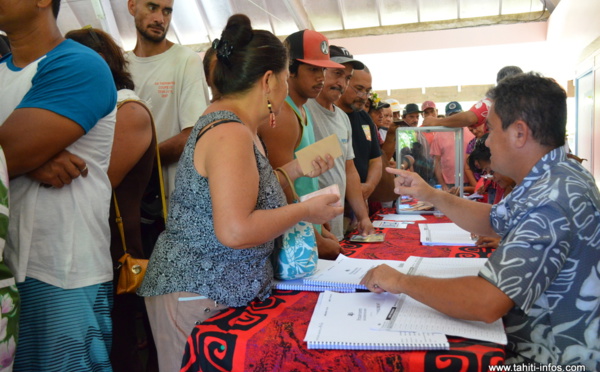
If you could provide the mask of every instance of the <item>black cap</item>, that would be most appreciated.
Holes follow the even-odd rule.
[[[407,115],[413,113],[421,113],[422,111],[420,110],[418,105],[414,103],[410,103],[406,105],[403,112],[403,115]]]
[[[330,59],[335,62],[342,64],[348,63],[352,63],[352,67],[357,70],[361,70],[365,67],[363,63],[357,60],[353,59],[353,55],[346,49],[340,46],[330,45],[329,49],[330,53]]]

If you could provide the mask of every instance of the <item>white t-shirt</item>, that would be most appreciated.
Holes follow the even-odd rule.
[[[208,89],[200,56],[188,48],[174,43],[166,52],[150,57],[137,57],[131,50],[124,55],[129,62],[128,68],[132,76],[135,86],[135,91],[141,99],[145,101],[152,112],[156,128],[157,136],[159,143],[164,141],[178,134],[184,129],[193,127],[208,105]],[[167,198],[173,190],[174,186],[177,163],[173,163],[163,168]]]
[[[5,252],[6,262],[18,281],[24,281],[27,276],[64,289],[78,288],[110,281],[114,278],[109,248],[110,244],[110,233],[108,221],[112,189],[107,174],[112,146],[116,116],[116,92],[111,74],[105,62],[92,50],[70,40],[66,40],[38,60],[21,69],[14,66],[11,58],[2,60],[0,64],[0,126],[16,108],[37,108],[51,111],[71,119],[83,128],[87,133],[65,149],[87,161],[88,177],[78,177],[70,184],[59,189],[42,187],[40,183],[24,175],[13,178],[10,182],[10,209],[9,234]]]
[[[337,134],[342,150],[342,156],[335,159],[333,168],[324,173],[318,177],[320,189],[335,184],[339,185],[342,204],[345,200],[346,186],[346,161],[351,160],[355,157],[352,145],[352,131],[348,115],[336,106],[334,104],[334,111],[330,111],[322,106],[314,99],[309,99],[305,105],[312,115],[314,132],[316,141],[320,140],[333,134]],[[343,222],[343,214],[337,216],[330,222],[333,234],[340,240],[344,239]]]

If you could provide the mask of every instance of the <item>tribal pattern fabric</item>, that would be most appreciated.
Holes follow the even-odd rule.
[[[420,372],[488,371],[489,366],[503,363],[505,357],[503,345],[453,337],[449,337],[450,350],[406,351],[346,350],[309,350],[303,340],[319,293],[281,290],[275,290],[272,296],[263,301],[254,301],[246,307],[231,308],[196,326],[187,341],[182,364],[181,372],[204,371],[404,371]],[[425,246],[418,244],[420,232],[416,224],[404,229],[386,229],[376,228],[376,232],[386,232],[386,241],[381,243],[340,242],[347,256],[359,258],[406,260],[409,256],[442,257],[488,257],[494,249],[485,247]],[[432,223],[440,220],[431,215],[425,218]],[[383,213],[395,213],[395,209],[384,209]],[[376,213],[373,219],[382,219]],[[441,222],[450,222],[444,216]]]

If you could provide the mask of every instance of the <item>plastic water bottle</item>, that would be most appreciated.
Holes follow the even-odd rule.
[[[442,218],[444,215],[444,213],[438,209],[436,208],[435,207],[433,213],[435,217],[440,218]],[[435,189],[440,190],[442,190],[442,186],[440,184],[436,184],[438,185],[435,185]]]

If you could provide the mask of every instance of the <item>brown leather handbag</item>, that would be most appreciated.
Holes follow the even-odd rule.
[[[143,279],[149,260],[145,259],[139,259],[133,258],[130,254],[126,253],[119,259],[119,277],[116,290],[116,294],[135,293],[142,283]]]

